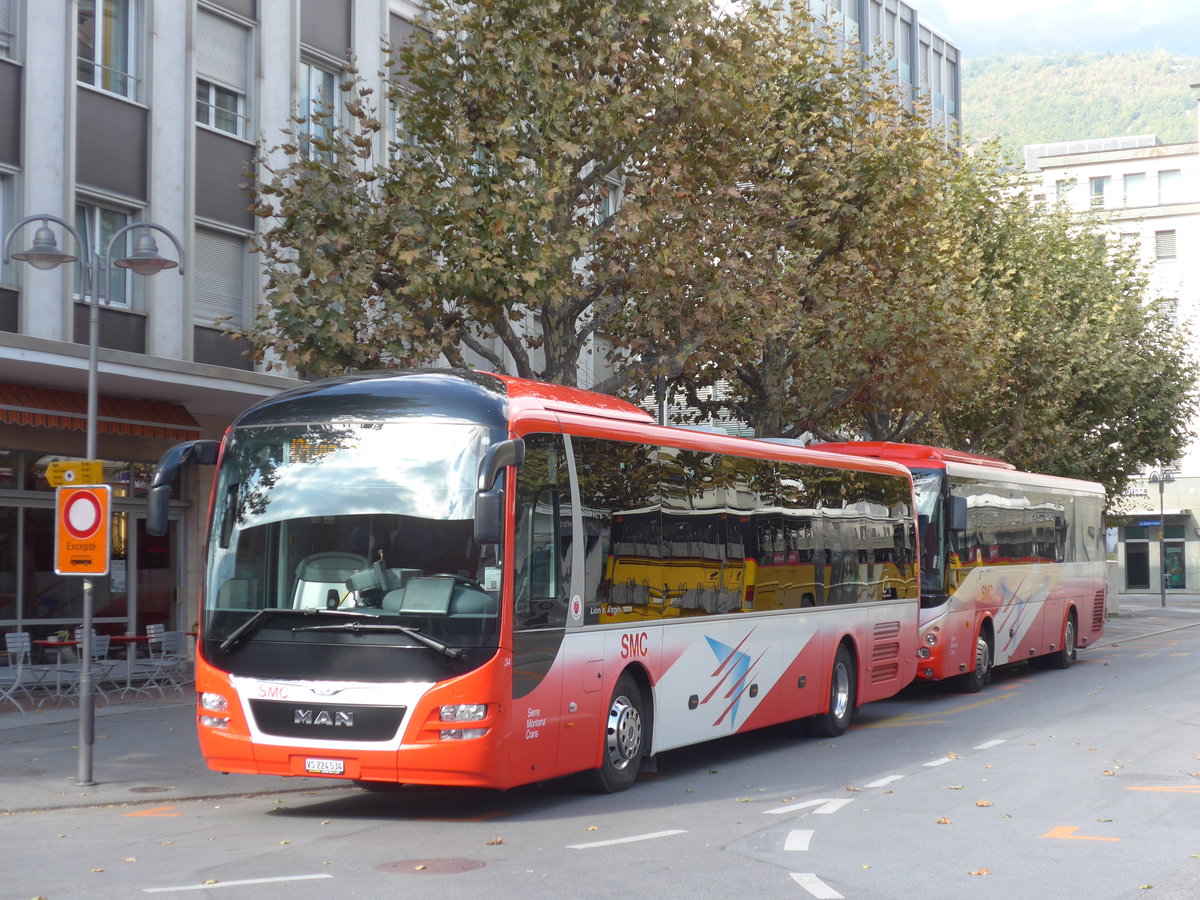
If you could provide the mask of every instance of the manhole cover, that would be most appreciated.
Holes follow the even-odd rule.
[[[170,791],[171,787],[149,786],[138,786],[140,787],[129,788],[130,792],[139,793],[157,793]]]
[[[395,874],[415,874],[419,875],[438,874],[456,874],[475,870],[485,867],[486,863],[477,860],[463,859],[428,859],[401,861],[384,864],[376,867],[376,871]]]
[[[40,776],[46,774],[46,770],[37,767],[21,766],[0,766],[0,777],[23,777]]]

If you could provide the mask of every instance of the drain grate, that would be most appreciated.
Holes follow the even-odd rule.
[[[141,786],[128,789],[134,793],[156,793],[167,792],[173,789],[169,787],[151,786]]]

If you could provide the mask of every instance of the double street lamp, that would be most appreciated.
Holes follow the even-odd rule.
[[[1165,524],[1164,491],[1165,485],[1175,480],[1171,470],[1161,469],[1151,473],[1147,480],[1149,484],[1157,484],[1160,498],[1159,556],[1160,560],[1160,599],[1161,607],[1166,608],[1166,593],[1167,571],[1165,552]]]
[[[86,432],[86,460],[97,459],[97,388],[100,288],[102,276],[105,284],[104,299],[111,295],[112,265],[145,276],[152,276],[162,270],[178,266],[180,275],[184,274],[182,245],[166,227],[150,222],[137,222],[122,227],[112,235],[103,254],[89,246],[69,223],[56,216],[43,214],[25,217],[10,229],[5,238],[3,260],[6,265],[10,257],[22,261],[42,270],[51,270],[63,264],[76,262],[79,258],[59,249],[50,222],[55,223],[72,236],[80,252],[84,272],[91,271],[91,295],[89,299],[89,321]],[[82,785],[92,785],[92,750],[94,743],[94,695],[91,664],[94,599],[92,578],[86,575],[83,581],[83,617],[80,655],[79,710],[79,762],[77,782]],[[29,250],[10,254],[10,245],[20,229],[35,221],[41,221]],[[175,246],[179,262],[161,257],[153,237],[154,230],[164,234]],[[113,260],[113,252],[130,231],[138,231],[132,254]]]

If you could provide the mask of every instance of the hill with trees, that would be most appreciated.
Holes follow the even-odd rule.
[[[1148,134],[1155,134],[1164,144],[1197,140],[1196,98],[1189,84],[1200,82],[1200,57],[1179,55],[1159,50],[1122,53],[1090,53],[1084,52],[995,54],[963,61],[962,90],[965,138],[974,145],[996,137],[1007,151],[1018,154],[1028,144]]]

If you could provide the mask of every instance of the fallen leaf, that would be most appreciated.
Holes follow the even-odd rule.
[[[168,840],[160,842],[160,846],[169,846],[173,845],[173,841]]]
[[[491,846],[504,844],[505,842],[503,838],[499,836],[497,836],[486,842],[486,845]]]
[[[598,831],[600,829],[596,826],[589,826],[586,830],[590,832]]]
[[[104,868],[94,868],[90,870],[90,871],[94,873],[100,873],[104,872]]]
[[[983,800],[977,800],[975,805],[978,807],[984,808],[993,806],[993,803],[991,801]]]
[[[203,884],[217,884],[220,882],[216,879],[208,879],[203,882]]]
[[[1139,887],[1140,890],[1149,890],[1153,888],[1153,884],[1145,884]]]
[[[137,857],[125,857],[122,861],[129,863],[133,863],[137,862]]]
[[[1112,770],[1104,770],[1102,774],[1105,776],[1114,776],[1115,772]]]
[[[958,754],[954,752],[951,752],[947,754],[947,758],[952,759],[958,759],[960,758]]]
[[[975,876],[986,876],[990,874],[990,871],[986,868],[982,868],[969,872],[970,875]]]
[[[964,790],[964,785],[950,785],[945,789],[952,790]]]
[[[278,842],[279,845],[287,845],[292,843],[292,841],[290,840],[283,840]]]
[[[850,786],[846,786],[845,790],[848,792],[861,792],[861,788]]]
[[[414,867],[415,872],[416,871],[422,871],[426,869],[426,865],[422,864],[421,864]]]
[[[951,820],[946,817],[942,817],[937,820],[937,824],[942,824],[947,825],[952,824]]]

